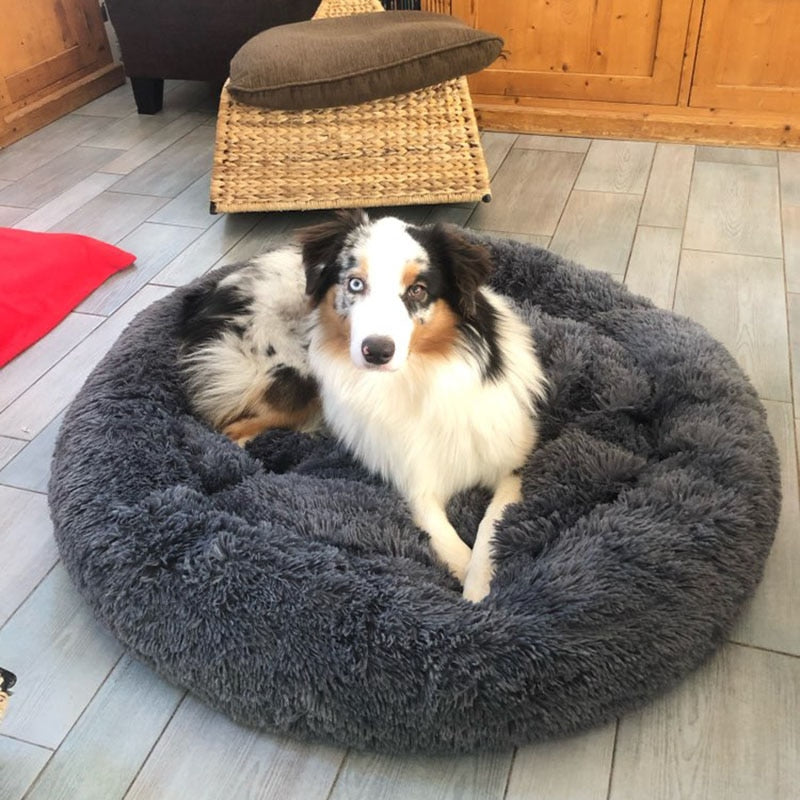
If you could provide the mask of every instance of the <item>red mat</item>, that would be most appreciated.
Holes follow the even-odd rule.
[[[0,227],[0,368],[53,328],[79,303],[111,275],[136,261],[134,255],[93,238],[76,234],[40,233]]]

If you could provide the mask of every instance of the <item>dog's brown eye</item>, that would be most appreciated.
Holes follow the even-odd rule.
[[[422,284],[418,284],[411,285],[407,291],[407,292],[410,299],[418,302],[422,302],[427,299],[428,293],[426,287]]]

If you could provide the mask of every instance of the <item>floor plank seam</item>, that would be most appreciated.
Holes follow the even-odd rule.
[[[326,800],[332,800],[335,789],[339,782],[345,767],[345,765],[349,759],[352,749],[348,748],[342,750],[342,756],[336,773],[326,796]]]
[[[41,578],[11,611],[5,621],[0,627],[0,631],[6,628],[23,606],[29,601],[33,594],[37,591],[44,581],[48,578],[61,562],[60,557],[42,576]],[[6,665],[10,668],[10,665]]]
[[[673,289],[671,309],[674,310],[677,297],[678,288],[681,277],[681,267],[685,250],[686,231],[691,197],[691,190],[694,182],[695,168],[697,161],[697,150],[695,146],[692,160],[692,164],[689,177],[689,185],[682,221],[680,249],[674,285]]]
[[[800,653],[795,653],[753,644],[747,642],[739,641],[732,639],[726,639],[726,644],[746,649],[785,657],[796,660],[800,659]]]
[[[513,774],[514,766],[519,750],[516,746],[513,751],[508,771],[507,773],[502,796],[502,800],[507,800],[511,779]]]
[[[15,485],[16,484],[5,482],[7,481],[0,481],[0,487],[3,487],[13,489],[16,491],[20,491],[28,493],[33,495],[44,496],[48,495],[46,491],[40,491],[32,489],[28,487]]]
[[[620,724],[620,720],[616,719],[615,723],[614,736],[611,752],[611,760],[609,766],[609,771],[605,799],[607,800],[611,800],[611,796],[615,763],[617,755],[617,750]]]
[[[120,796],[119,800],[125,800],[129,795],[136,782],[166,733],[179,710],[187,699],[189,695],[185,690],[180,700],[176,703],[175,707],[158,735],[132,777],[124,791]],[[117,798],[108,798],[108,800],[117,800]]]
[[[634,234],[625,264],[625,268],[622,277],[622,283],[627,285],[628,274],[630,266],[630,262],[634,251],[634,247],[639,230],[642,226],[641,220],[648,188],[649,187],[657,151],[657,144],[653,151],[648,168],[647,176],[639,205],[636,222],[634,230]]]
[[[571,197],[575,189],[575,185],[585,165],[591,145],[581,154],[581,161],[579,166],[571,183],[569,191],[566,196],[557,220],[553,228],[549,235],[551,244],[557,233],[563,219]]]
[[[6,739],[14,741],[37,748],[46,752],[55,753],[54,749],[46,746],[20,737],[5,733],[0,733],[0,739]]]

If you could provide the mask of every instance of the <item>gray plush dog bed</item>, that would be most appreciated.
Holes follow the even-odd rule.
[[[359,468],[333,440],[283,431],[264,434],[242,450],[189,415],[176,370],[175,324],[185,288],[143,311],[93,373],[65,418],[54,458],[50,498],[56,536],[68,571],[95,613],[126,647],[165,676],[243,723],[361,748],[450,752],[502,747],[577,731],[636,707],[695,669],[722,641],[743,601],[757,584],[771,543],[780,505],[777,455],[755,393],[730,355],[695,323],[655,308],[603,276],[574,266],[539,248],[494,240],[495,287],[517,300],[532,328],[553,390],[542,414],[542,441],[523,471],[524,502],[510,511],[497,534],[497,572],[489,598],[476,606],[466,602],[445,570],[433,561],[424,534],[413,526],[404,502],[388,487]],[[473,537],[488,497],[474,490],[454,499],[449,512],[459,532]]]

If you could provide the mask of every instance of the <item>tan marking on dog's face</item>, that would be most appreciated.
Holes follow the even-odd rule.
[[[408,261],[402,273],[401,281],[403,292],[416,282],[422,268],[421,264],[417,261]]]
[[[434,301],[424,322],[416,319],[410,342],[409,352],[424,355],[437,355],[446,357],[452,354],[457,336],[457,317],[446,301],[441,299]]]
[[[338,287],[333,285],[328,291],[318,308],[318,324],[323,334],[322,340],[326,349],[333,355],[349,358],[350,340],[350,324],[348,319],[337,312],[335,306]]]
[[[366,283],[368,283],[369,275],[369,264],[367,258],[361,258],[355,267],[350,268],[346,270],[346,274],[347,278],[354,277],[358,277]]]

